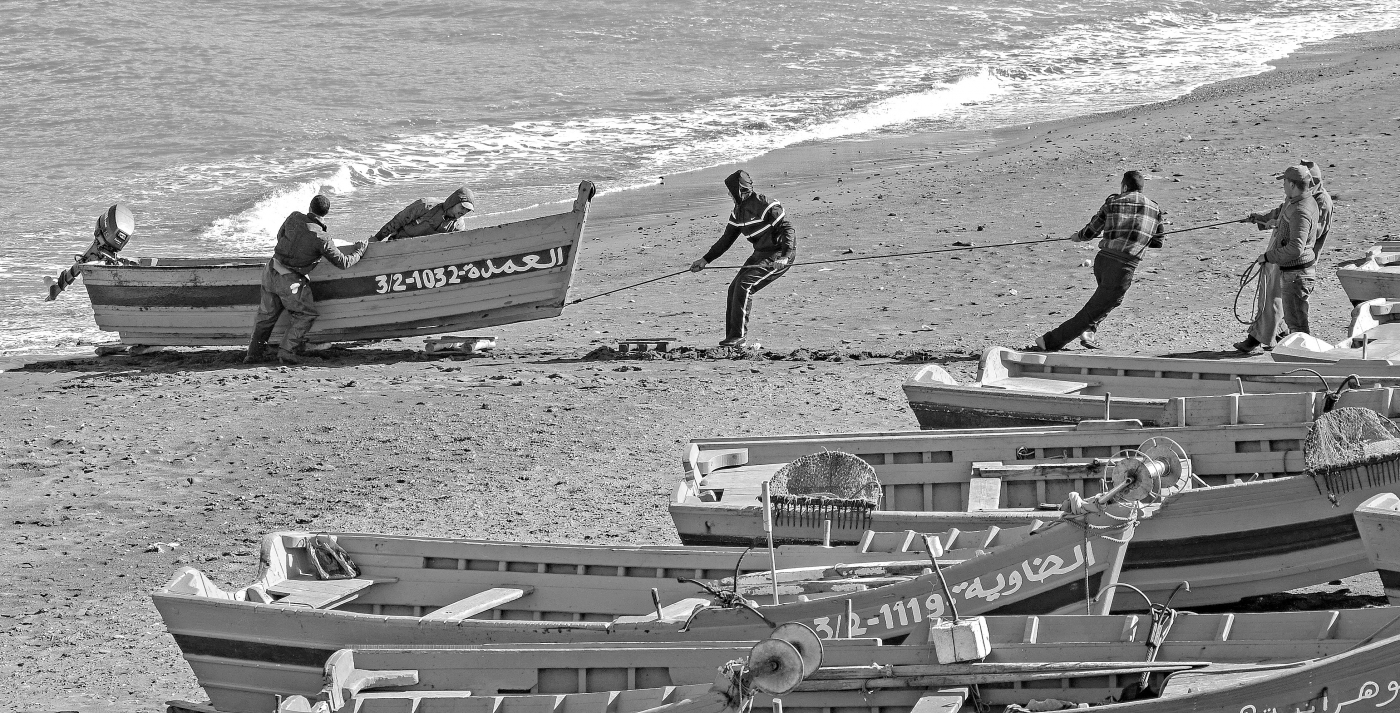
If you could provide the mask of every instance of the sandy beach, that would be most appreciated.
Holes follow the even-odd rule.
[[[235,350],[188,350],[145,356],[33,361],[0,373],[0,392],[8,405],[0,434],[0,676],[11,695],[1,707],[15,710],[154,711],[170,699],[205,700],[147,597],[183,565],[199,567],[224,584],[250,579],[262,533],[297,528],[593,543],[676,543],[666,506],[685,441],[704,436],[917,428],[898,387],[919,363],[936,362],[967,379],[987,345],[1022,346],[1078,309],[1093,288],[1093,243],[1054,243],[796,268],[758,296],[751,331],[773,358],[595,361],[585,356],[622,338],[676,336],[687,346],[710,347],[722,337],[724,291],[732,272],[710,270],[572,306],[558,319],[496,328],[502,346],[492,357],[460,361],[426,357],[415,342],[392,342],[335,352],[332,359],[308,367],[244,366]],[[763,192],[782,201],[800,234],[799,261],[1064,237],[1082,226],[1129,168],[1141,170],[1175,228],[1234,219],[1275,206],[1283,193],[1272,175],[1302,158],[1320,162],[1338,206],[1311,309],[1316,337],[1341,339],[1350,308],[1332,269],[1391,231],[1400,127],[1400,33],[1375,33],[1308,47],[1266,74],[1211,85],[1173,102],[1116,113],[991,131],[794,147],[743,164]],[[1144,262],[1127,300],[1099,331],[1106,352],[1222,356],[1245,331],[1231,313],[1239,274],[1261,251],[1267,235],[1246,224],[1174,235]],[[729,208],[720,180],[736,165],[671,176],[653,188],[603,195],[595,201],[572,294],[583,297],[682,268],[714,242]],[[736,264],[746,256],[737,246],[720,264]],[[150,552],[155,542],[180,544],[171,551]]]

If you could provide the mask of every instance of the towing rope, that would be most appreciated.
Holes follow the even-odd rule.
[[[828,264],[879,259],[887,259],[1000,247],[1031,245],[1071,240],[1071,237],[1064,237],[1025,242],[1015,241],[982,245],[969,245],[922,251],[826,259],[800,263],[804,266]],[[601,293],[573,300],[569,304],[571,305],[642,286],[690,272],[686,269]],[[736,270],[752,266],[746,265],[730,265],[728,266],[706,266],[705,269],[718,270]]]
[[[1015,241],[982,245],[968,245],[939,249],[899,253],[827,259],[800,263],[804,265],[817,265],[869,260],[921,256],[951,252],[1001,247],[1022,246],[1073,240],[1072,236],[1024,242]],[[568,303],[572,305],[624,291],[685,274],[691,270],[686,269],[586,297],[576,299]],[[1232,220],[1190,227],[1164,232],[1163,236],[1233,224],[1247,222],[1248,218]],[[729,266],[706,266],[706,269],[739,270],[749,265],[731,265]],[[1238,310],[1236,316],[1238,320]]]
[[[1259,262],[1252,262],[1239,277],[1239,288],[1235,297],[1233,307],[1233,313],[1238,322],[1245,325],[1251,325],[1257,320],[1262,308],[1259,285],[1255,284],[1254,294],[1251,299],[1252,305],[1251,317],[1247,320],[1241,317],[1239,311],[1240,300],[1244,292],[1251,283],[1256,283],[1260,275]]]

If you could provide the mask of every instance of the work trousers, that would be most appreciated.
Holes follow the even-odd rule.
[[[319,315],[309,281],[294,273],[284,275],[277,272],[269,261],[263,272],[260,303],[249,348],[251,354],[261,353],[283,312],[289,312],[289,322],[281,342],[281,349],[294,354],[301,354],[306,345],[308,333]]]
[[[773,258],[771,254],[755,254],[748,259],[730,284],[728,291],[726,319],[726,341],[738,341],[746,335],[753,294],[761,290],[783,275],[791,266],[791,261],[779,266],[766,265],[762,263],[770,263]]]
[[[1260,270],[1258,293],[1259,312],[1249,331],[1250,335],[1264,346],[1272,347],[1280,334],[1296,332],[1310,333],[1309,314],[1309,299],[1316,282],[1315,268],[1284,271],[1272,263],[1264,263]]]
[[[1121,305],[1132,283],[1136,265],[1099,252],[1096,257],[1093,266],[1097,287],[1083,307],[1072,317],[1042,337],[1046,350],[1057,351],[1087,331],[1096,331],[1103,319],[1114,309]]]

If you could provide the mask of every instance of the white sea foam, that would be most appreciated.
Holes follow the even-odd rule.
[[[371,174],[363,164],[342,163],[326,176],[304,180],[287,187],[273,190],[270,194],[235,215],[217,219],[203,231],[201,238],[235,250],[260,250],[274,245],[277,231],[288,214],[293,211],[305,211],[313,197],[320,194],[336,196],[345,195],[355,191],[358,186],[383,180]]]

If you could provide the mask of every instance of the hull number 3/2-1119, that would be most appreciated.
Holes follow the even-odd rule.
[[[498,275],[511,274],[550,269],[567,264],[569,247],[557,247],[503,258],[491,258],[465,263],[374,276],[376,294],[440,288],[446,286],[485,280]]]

